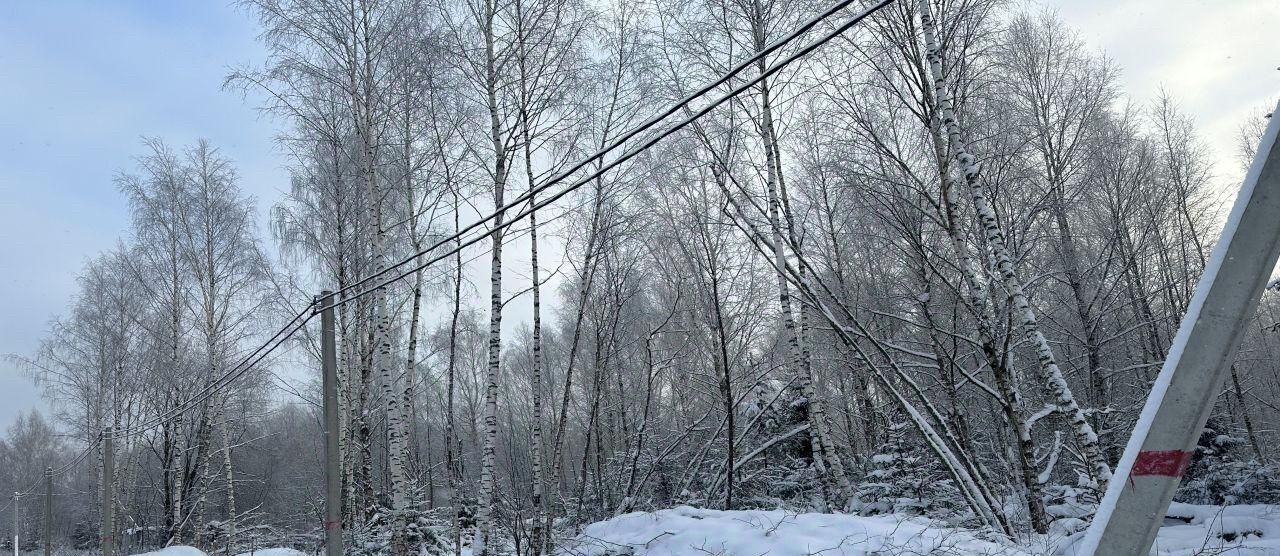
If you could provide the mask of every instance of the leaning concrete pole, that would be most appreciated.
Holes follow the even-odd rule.
[[[1219,240],[1198,285],[1163,366],[1091,526],[1079,545],[1066,550],[1067,554],[1106,556],[1147,555],[1203,428],[1228,375],[1245,324],[1252,316],[1280,253],[1280,143],[1276,143],[1280,117],[1272,117]]]
[[[339,436],[340,432],[339,421],[336,340],[336,331],[333,305],[335,300],[332,291],[323,291],[318,301],[318,307],[321,312],[321,328],[323,411],[325,434],[325,520],[324,524],[326,556],[342,556],[341,484]]]

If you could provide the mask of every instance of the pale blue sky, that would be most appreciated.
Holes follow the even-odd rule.
[[[156,136],[178,146],[206,137],[233,159],[241,172],[241,187],[259,199],[259,220],[288,184],[272,142],[276,124],[259,116],[256,98],[242,99],[239,93],[222,91],[221,84],[230,67],[262,61],[253,19],[228,1],[98,1],[34,0],[8,2],[0,10],[0,353],[33,354],[51,318],[65,309],[75,289],[75,278],[84,262],[115,243],[127,224],[127,209],[112,181],[113,174],[131,166],[131,158],[140,152],[139,136]],[[1240,174],[1235,157],[1235,131],[1250,109],[1273,102],[1280,90],[1280,52],[1273,29],[1280,16],[1280,0],[1084,0],[1040,2],[1055,9],[1097,49],[1104,49],[1123,69],[1121,88],[1136,101],[1148,102],[1164,84],[1195,119],[1217,156],[1220,182],[1229,187]],[[39,405],[37,390],[7,362],[0,361],[0,431],[8,427],[18,412]]]
[[[238,164],[243,188],[260,199],[260,212],[287,187],[287,175],[273,149],[274,124],[255,111],[257,100],[220,88],[231,66],[261,62],[262,50],[256,41],[255,22],[242,10],[222,0],[210,2],[158,1],[10,1],[0,8],[0,353],[33,354],[52,316],[63,311],[75,289],[76,276],[85,261],[116,243],[127,223],[127,206],[113,183],[114,174],[131,166],[131,158],[140,152],[139,137],[157,136],[177,146],[202,138],[208,138]],[[17,413],[39,404],[37,391],[9,362],[0,362],[0,431],[7,427]]]

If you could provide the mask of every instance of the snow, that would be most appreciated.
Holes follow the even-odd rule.
[[[996,535],[952,527],[923,517],[900,515],[861,516],[845,514],[797,513],[780,510],[752,510],[720,511],[684,506],[652,512],[634,512],[589,525],[575,538],[560,545],[556,556],[725,556],[744,555],[795,556],[815,554],[830,556],[951,555],[997,556],[1036,556],[1071,553],[1072,545],[1084,535],[1085,520],[1073,516],[1054,520],[1050,533],[1016,545]],[[1158,556],[1188,556],[1206,554],[1237,556],[1280,554],[1280,505],[1206,506],[1172,503],[1151,553]],[[204,552],[189,546],[174,546],[134,556],[207,556]],[[237,556],[309,556],[292,548],[265,548]],[[1050,506],[1050,514],[1062,516],[1080,514],[1076,507]],[[465,547],[464,555],[472,554],[472,547]]]
[[[1180,556],[1189,556],[1193,554],[1280,554],[1280,506],[1267,505],[1199,506],[1174,502],[1167,513],[1166,525],[1160,529],[1154,548],[1159,555]]]
[[[1196,505],[1174,502],[1166,513],[1166,517],[1149,554],[1161,556],[1186,556],[1206,554],[1239,556],[1280,554],[1280,505],[1238,505],[1224,506]],[[1075,542],[1086,538],[1087,532],[1062,538],[1058,535],[1056,550],[1049,553],[1061,555],[1092,554],[1083,550],[1083,544]],[[1055,529],[1065,520],[1054,521]],[[1070,528],[1060,531],[1070,534]]]
[[[206,553],[194,547],[181,545],[176,545],[154,551],[133,555],[134,556],[207,556]],[[290,548],[265,548],[239,554],[238,556],[309,556],[307,553]]]
[[[588,525],[575,539],[561,546],[557,556],[676,556],[741,555],[797,556],[812,554],[831,556],[860,556],[909,554],[1033,556],[1068,553],[1087,523],[1078,517],[1064,517],[1054,521],[1050,534],[1016,545],[990,534],[985,538],[975,531],[955,528],[926,518],[901,515],[866,516],[757,510],[719,511],[684,506],[652,512],[636,512]],[[1150,553],[1159,556],[1184,556],[1214,554],[1233,556],[1280,554],[1280,505],[1205,506],[1174,503]],[[1084,515],[1077,508],[1051,507],[1057,515]]]
[[[935,554],[1022,555],[1026,553],[1007,545],[980,539],[974,533],[948,528],[925,518],[900,516],[879,516],[865,517],[842,514],[794,513],[781,510],[749,510],[727,511],[701,509],[686,506],[653,512],[635,512],[589,525],[558,553],[562,556],[600,556],[626,554],[638,556],[676,556],[745,555],[796,556],[820,553],[829,556],[860,556],[876,554]]]
[[[247,552],[237,556],[310,556],[309,554],[292,548],[266,548]]]
[[[1095,552],[1105,526],[1129,480],[1130,472],[1169,386],[1174,371],[1188,342],[1191,331],[1203,308],[1205,300],[1222,264],[1229,241],[1220,240],[1215,246],[1168,353],[1163,367],[1154,384],[1116,469],[1093,522],[1078,549],[1078,554],[1091,554]],[[1280,132],[1280,116],[1271,119],[1260,141],[1255,158],[1251,165],[1221,234],[1224,239],[1232,238],[1238,226],[1245,207],[1252,194],[1260,175],[1266,157]]]
[[[879,453],[872,456],[872,462],[879,465],[886,465],[894,462],[897,458],[895,454],[883,454]]]
[[[134,556],[207,556],[204,552],[194,547],[181,545],[177,545],[167,547],[151,552],[142,553]]]

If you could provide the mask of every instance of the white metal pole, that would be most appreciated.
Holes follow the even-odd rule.
[[[1147,555],[1199,437],[1227,377],[1246,322],[1251,318],[1280,254],[1280,145],[1276,142],[1280,121],[1279,115],[1268,124],[1254,160],[1164,363],[1094,520],[1079,546],[1066,548],[1066,554],[1109,556]]]

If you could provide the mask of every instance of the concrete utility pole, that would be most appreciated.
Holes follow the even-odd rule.
[[[1280,253],[1280,144],[1275,141],[1280,128],[1280,116],[1272,117],[1230,215],[1171,346],[1170,351],[1096,515],[1081,544],[1065,551],[1069,554],[1104,556],[1147,555],[1234,359],[1245,323],[1252,317]]]
[[[101,506],[100,513],[101,521],[100,542],[103,556],[114,556],[114,517],[113,496],[114,474],[113,429],[109,425],[104,431],[102,440],[103,460],[103,473],[101,491]]]
[[[53,468],[50,466],[46,468],[45,474],[46,490],[44,513],[44,556],[52,556],[52,547],[53,525],[52,511],[53,503]]]
[[[18,556],[19,546],[19,507],[20,493],[15,491],[13,495],[13,550],[14,556]]]
[[[333,306],[335,298],[331,291],[324,290],[318,300],[321,316],[322,379],[325,438],[325,534],[326,556],[343,556],[342,536],[340,452],[336,340],[336,331]]]

